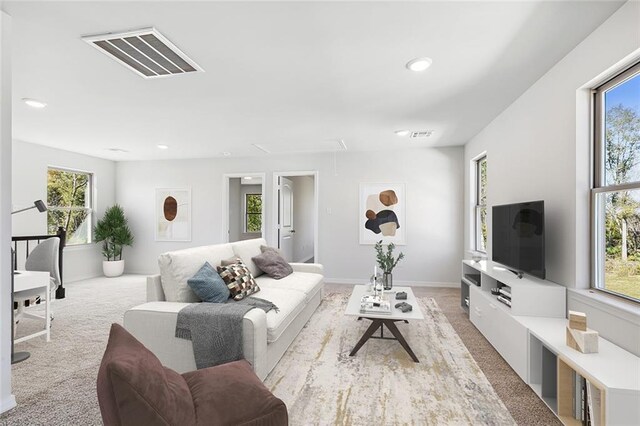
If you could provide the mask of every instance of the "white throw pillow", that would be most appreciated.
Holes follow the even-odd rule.
[[[265,238],[259,238],[257,239],[245,240],[231,243],[235,256],[240,257],[251,273],[255,278],[263,274],[263,271],[258,268],[252,258],[261,254],[262,252],[260,248],[261,245],[267,245]]]
[[[234,252],[230,244],[217,244],[219,245],[204,246],[169,252],[160,255],[158,260],[160,271],[163,290],[167,301],[189,303],[199,302],[200,300],[190,288],[187,281],[203,266],[205,262],[209,262],[213,267],[220,265],[221,260],[234,256]]]

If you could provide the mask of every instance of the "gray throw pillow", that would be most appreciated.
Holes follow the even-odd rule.
[[[252,258],[256,265],[269,276],[277,280],[285,277],[293,273],[293,270],[287,261],[274,250],[265,250],[262,254]]]
[[[282,253],[280,249],[274,247],[263,245],[261,245],[260,248],[262,253],[263,253],[267,251],[272,251],[277,253],[280,255],[282,255]]]
[[[193,277],[186,281],[192,290],[203,302],[218,303],[224,303],[230,298],[230,292],[227,286],[216,270],[207,262],[206,262]]]

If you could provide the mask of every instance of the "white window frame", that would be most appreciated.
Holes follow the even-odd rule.
[[[591,239],[592,243],[591,274],[591,288],[639,303],[640,299],[636,299],[627,295],[611,291],[605,288],[605,260],[606,256],[605,243],[605,213],[606,197],[608,193],[631,190],[640,190],[640,181],[629,182],[615,185],[606,185],[605,160],[605,134],[604,119],[605,93],[634,77],[640,75],[640,63],[637,63],[624,71],[618,74],[593,90],[593,106],[592,110],[593,134],[593,182],[590,196],[591,206]]]
[[[474,208],[473,219],[474,223],[473,227],[474,231],[474,250],[477,252],[486,254],[486,243],[483,249],[481,241],[482,240],[481,223],[481,212],[483,208],[487,211],[486,198],[485,200],[485,204],[481,204],[481,192],[480,165],[482,161],[487,162],[487,153],[483,153],[474,159],[473,160],[473,169],[475,177],[474,184]]]
[[[87,217],[88,226],[87,233],[87,243],[74,243],[70,242],[70,233],[65,229],[67,232],[67,241],[65,242],[65,246],[74,247],[84,246],[93,244],[94,208],[94,174],[91,172],[82,170],[53,166],[47,166],[47,180],[49,171],[56,170],[70,173],[74,173],[88,175],[88,187],[86,191],[85,202],[85,207],[59,207],[47,205],[47,211],[62,211],[66,212],[71,211],[79,211],[83,210],[88,212]],[[48,198],[48,187],[47,189],[47,200]]]
[[[244,212],[244,233],[261,233],[264,226],[264,222],[263,209],[258,213],[249,213],[247,207],[247,201],[249,196],[259,196],[263,204],[265,202],[261,193],[245,193],[244,196],[243,208]],[[257,232],[251,231],[248,230],[248,218],[250,214],[255,215],[261,215],[261,230]]]

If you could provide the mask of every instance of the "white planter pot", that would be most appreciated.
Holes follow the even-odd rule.
[[[120,260],[116,261],[103,261],[103,272],[106,277],[117,277],[123,274],[124,268],[124,264],[125,266],[124,260]]]

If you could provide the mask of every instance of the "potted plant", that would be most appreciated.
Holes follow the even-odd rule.
[[[390,243],[387,245],[386,252],[383,250],[382,239],[375,244],[375,246],[377,263],[384,272],[383,279],[385,290],[390,290],[393,285],[393,281],[392,272],[393,270],[400,260],[404,258],[404,254],[401,252],[396,259],[393,254],[396,244]]]
[[[98,221],[94,229],[95,242],[103,242],[102,253],[105,259],[103,262],[103,272],[106,277],[116,277],[122,275],[124,268],[124,261],[122,257],[123,246],[132,246],[134,239],[133,235],[128,225],[122,207],[116,204],[107,209],[102,219]]]

